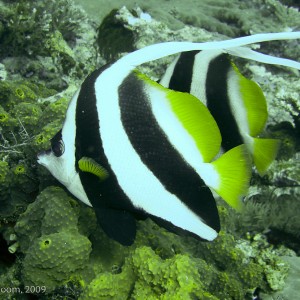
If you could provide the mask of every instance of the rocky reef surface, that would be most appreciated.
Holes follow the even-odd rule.
[[[210,243],[201,242],[189,237],[180,237],[161,228],[150,220],[139,221],[136,241],[131,247],[124,247],[109,239],[97,224],[93,210],[79,202],[66,192],[47,170],[36,164],[36,153],[49,147],[49,140],[61,127],[69,100],[85,77],[94,69],[129,52],[157,42],[172,41],[208,41],[269,31],[299,30],[300,14],[297,8],[288,7],[276,0],[232,1],[224,8],[225,1],[188,1],[190,5],[165,2],[149,1],[147,5],[134,6],[129,0],[127,9],[117,1],[110,2],[104,19],[97,23],[70,0],[29,1],[0,1],[0,235],[0,299],[29,299],[33,294],[39,299],[253,299],[295,299],[295,290],[300,290],[297,278],[300,262],[300,201],[300,138],[300,85],[299,74],[293,70],[241,60],[236,61],[243,73],[260,84],[268,100],[269,119],[264,135],[281,139],[281,147],[277,158],[265,176],[260,178],[254,169],[249,193],[245,200],[245,209],[240,215],[218,200],[222,229],[218,238]],[[261,44],[260,52],[299,60],[300,54],[299,40]],[[140,67],[141,71],[156,80],[160,78],[172,56]],[[286,5],[297,5],[290,0]]]

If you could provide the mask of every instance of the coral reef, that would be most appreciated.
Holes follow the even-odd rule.
[[[52,103],[40,103],[37,99],[47,98],[57,92],[25,80],[21,81],[15,81],[7,80],[0,82],[0,97],[1,101],[0,112],[0,137],[1,179],[0,220],[15,220],[20,212],[24,211],[28,203],[32,202],[39,188],[39,183],[34,166],[36,163],[36,153],[48,146],[50,138],[59,130],[62,123],[67,105],[67,100],[63,98],[59,99]]]
[[[282,68],[262,66],[246,61],[237,62],[248,76],[259,83],[266,94],[270,116],[265,134],[283,140],[278,159],[262,179],[254,172],[249,195],[245,200],[245,210],[239,215],[221,201],[217,201],[223,229],[218,238],[210,243],[200,242],[190,237],[178,236],[161,228],[150,220],[138,221],[137,241],[130,247],[124,247],[109,239],[98,225],[92,209],[80,203],[62,189],[45,168],[36,165],[36,153],[49,147],[49,141],[60,128],[70,99],[86,75],[106,61],[115,60],[127,52],[158,42],[177,40],[203,41],[216,40],[258,32],[291,30],[299,25],[300,14],[296,9],[286,7],[275,0],[229,1],[190,1],[171,6],[167,1],[158,4],[154,0],[137,8],[132,5],[130,10],[115,1],[116,10],[112,11],[99,27],[90,21],[85,12],[69,0],[31,1],[0,1],[0,201],[0,287],[46,286],[46,291],[43,295],[36,290],[30,291],[39,299],[211,299],[252,299],[257,290],[264,291],[264,299],[271,293],[276,296],[292,294],[295,281],[295,267],[288,262],[297,264],[300,246],[299,199],[299,133],[300,127],[299,80],[296,74]],[[262,50],[274,55],[296,58],[300,51],[297,40],[262,46]],[[157,81],[164,72],[166,65],[174,58],[167,58],[141,66],[140,70]],[[5,299],[16,299],[15,293],[7,293]]]
[[[269,0],[242,1],[234,0],[229,2],[225,0],[214,0],[216,1],[204,0],[200,1],[186,0],[184,3],[179,0],[173,0],[171,6],[168,1],[157,4],[156,0],[150,0],[146,3],[141,0],[126,0],[126,7],[131,10],[140,7],[154,18],[167,25],[171,30],[175,31],[182,28],[187,25],[191,25],[194,27],[204,28],[211,32],[218,32],[230,36],[240,36],[252,33],[274,31],[281,31],[285,28],[297,28],[298,24],[298,14],[296,1],[292,1],[284,0],[293,7],[288,7],[282,4],[283,1]],[[115,0],[108,3],[104,0],[86,0],[83,4],[81,0],[74,0],[83,6],[93,18],[97,20],[102,19],[113,9],[118,9],[124,5],[124,1],[120,0]],[[102,8],[99,12],[94,8],[98,6]]]
[[[287,244],[299,254],[300,238],[300,224],[298,216],[300,212],[300,205],[299,201],[300,191],[300,171],[299,152],[290,159],[285,161],[275,161],[267,174],[263,179],[257,178],[256,184],[252,186],[246,201],[245,209],[239,221],[242,231],[248,230],[254,232],[268,232],[269,239],[273,239],[273,243],[283,243]]]
[[[152,299],[195,299],[245,299],[250,292],[258,288],[275,291],[281,288],[289,266],[278,258],[275,251],[258,239],[255,239],[256,247],[251,241],[239,240],[224,231],[213,243],[199,242],[192,238],[182,238],[159,227],[150,220],[140,221],[137,239],[133,246],[126,248],[107,238],[100,228],[95,230],[96,222],[90,208],[82,209],[82,205],[78,203],[58,187],[49,187],[42,191],[34,203],[30,204],[27,209],[19,218],[14,228],[19,249],[25,255],[22,265],[22,280],[25,285],[46,286],[48,294],[57,291],[67,284],[80,282],[82,291],[80,299],[126,299],[142,299],[146,297]],[[88,228],[84,225],[90,220]],[[91,241],[94,245],[91,253]]]
[[[38,197],[35,202],[29,205],[25,213],[22,214],[14,227],[20,249],[25,255],[23,262],[22,273],[23,281],[25,285],[46,286],[48,293],[52,291],[63,283],[78,275],[80,270],[84,269],[87,264],[91,250],[91,244],[88,238],[78,232],[77,226],[79,215],[79,209],[78,204],[61,189],[57,187],[47,187]]]
[[[284,288],[280,291],[273,293],[270,295],[266,294],[262,294],[262,296],[264,300],[282,299],[297,299],[299,295],[300,283],[299,275],[300,269],[300,261],[299,257],[293,257],[287,256],[282,259],[289,263],[290,267],[290,271],[288,276],[286,279]]]
[[[49,1],[45,2],[41,1],[32,0],[30,1],[21,1],[10,3],[0,5],[4,8],[1,14],[1,21],[3,34],[0,37],[1,46],[0,53],[0,57],[8,75],[9,79],[16,78],[20,79],[25,77],[33,82],[41,84],[49,88],[54,88],[56,91],[65,89],[68,84],[78,78],[82,79],[93,70],[95,66],[99,63],[94,45],[94,38],[95,32],[92,22],[89,22],[85,13],[80,7],[74,5],[72,0]]]

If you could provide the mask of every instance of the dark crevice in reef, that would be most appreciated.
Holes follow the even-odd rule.
[[[16,258],[14,254],[11,254],[8,250],[8,246],[6,240],[2,237],[4,236],[0,235],[0,268],[4,267],[8,267],[12,265],[15,261]]]

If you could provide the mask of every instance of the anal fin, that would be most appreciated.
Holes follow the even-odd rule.
[[[95,207],[96,216],[99,223],[106,234],[111,238],[123,245],[128,246],[132,245],[135,239],[136,233],[136,221],[132,214],[128,212],[123,210],[119,210],[108,208],[99,208]]]

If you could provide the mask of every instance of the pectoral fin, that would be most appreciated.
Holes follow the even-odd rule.
[[[81,171],[83,172],[87,172],[95,175],[102,181],[108,178],[109,174],[107,170],[99,164],[93,159],[88,157],[82,157],[78,162],[78,166]]]

